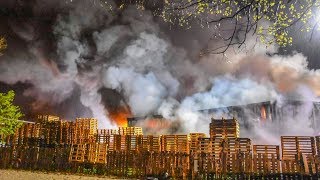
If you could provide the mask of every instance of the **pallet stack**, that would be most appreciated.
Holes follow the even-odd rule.
[[[320,136],[316,136],[315,139],[316,143],[317,155],[320,156]]]
[[[38,136],[40,141],[41,146],[56,144],[60,143],[59,137],[60,133],[61,125],[61,121],[59,117],[50,115],[38,115],[36,120],[36,124],[37,124],[39,129],[38,134],[39,132]]]
[[[90,163],[97,164],[106,164],[107,162],[107,156],[108,148],[106,143],[91,143],[89,149],[89,155],[88,160]]]
[[[303,173],[309,169],[304,166],[308,164],[308,160],[306,156],[310,155],[314,156],[316,154],[315,143],[314,137],[306,136],[281,136],[282,166],[282,172],[289,173]]]
[[[280,159],[279,146],[275,145],[253,145],[253,172],[261,174],[276,174],[281,172],[280,165]]]
[[[37,139],[39,136],[39,134],[37,132],[38,128],[38,124],[32,123],[24,123],[16,132],[14,135],[7,137],[6,143],[11,145],[26,146],[30,146],[37,145],[38,142]]]
[[[160,144],[160,137],[158,136],[149,135],[147,136],[143,136],[142,143],[142,149],[143,151],[154,152],[160,152],[161,147]]]
[[[188,135],[161,135],[160,138],[161,147],[160,148],[162,152],[176,152],[185,153],[189,153]]]
[[[223,118],[220,120],[216,119],[212,119],[211,123],[210,124],[210,137],[214,137],[229,138],[239,138],[240,135],[239,124],[237,120],[233,118],[234,119],[223,119]]]
[[[221,173],[222,169],[221,164],[221,156],[222,148],[221,144],[223,140],[222,138],[216,137],[211,137],[209,138],[199,138],[199,143],[198,150],[196,154],[197,159],[194,159],[193,168],[195,172],[194,171],[195,174],[199,173],[201,174],[212,173],[216,174],[217,173]]]
[[[126,135],[125,138],[126,140],[125,145],[126,143],[126,148],[124,148],[128,151],[136,151],[141,150],[141,149],[143,145],[142,142],[143,144],[143,135]]]
[[[48,115],[38,115],[36,121],[38,123],[53,122],[60,121],[60,118],[58,116]]]
[[[108,150],[111,150],[112,152],[114,145],[114,135],[117,135],[118,134],[118,130],[110,129],[98,129],[97,132],[96,137],[96,141],[94,142],[99,143],[106,143],[107,145]]]
[[[222,173],[228,173],[226,172],[237,173],[246,173],[250,172],[251,168],[251,140],[247,138],[227,138],[222,141],[221,145],[222,149],[222,154],[220,155],[223,167],[222,168]]]
[[[60,129],[59,133],[60,132],[58,139],[59,143],[63,145],[68,145],[72,144],[73,140],[76,137],[72,136],[74,135],[75,128],[74,127],[74,123],[69,121],[61,121]]]
[[[229,178],[231,173],[233,179],[242,179],[241,175],[249,175],[255,177],[282,174],[285,179],[287,174],[300,173],[306,175],[313,175],[320,172],[320,137],[298,136],[281,136],[281,157],[280,153],[280,147],[276,145],[251,145],[251,140],[247,138],[239,138],[238,125],[236,119],[226,120],[213,120],[210,124],[210,138],[201,133],[192,133],[188,135],[177,135],[143,136],[141,127],[124,127],[113,130],[97,130],[95,119],[85,119],[79,118],[74,122],[62,121],[54,117],[42,116],[36,124],[24,124],[8,142],[6,147],[0,147],[0,167],[7,167],[13,163],[21,162],[21,168],[39,168],[40,165],[48,169],[62,168],[65,166],[82,168],[82,163],[91,164],[95,167],[104,168],[105,172],[114,175],[138,178],[142,179],[149,174],[161,175],[166,173],[176,179],[210,179]],[[39,139],[44,141],[45,147],[38,143]],[[48,146],[55,142],[63,146]]]
[[[192,153],[196,152],[199,145],[199,138],[203,138],[207,136],[203,133],[190,133],[189,136],[189,147],[190,153]]]
[[[142,128],[140,127],[119,127],[118,131],[119,135],[143,135]]]
[[[93,118],[77,118],[75,122],[75,130],[73,135],[75,136],[73,144],[80,144],[85,143],[94,142],[96,137],[95,136],[97,132],[97,119]]]
[[[90,145],[86,144],[73,144],[71,147],[69,158],[69,162],[77,162],[75,163],[84,162],[88,162],[89,158],[89,151]]]

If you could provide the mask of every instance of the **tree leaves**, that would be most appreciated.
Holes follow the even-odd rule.
[[[0,135],[2,136],[6,136],[12,134],[14,134],[17,128],[18,128],[23,124],[17,120],[23,116],[23,115],[19,107],[14,105],[13,104],[14,97],[15,95],[14,91],[10,91],[7,93],[0,93]]]
[[[5,38],[4,37],[0,37],[0,56],[1,56],[3,51],[7,48],[7,43]]]
[[[184,27],[187,29],[191,28],[191,21],[198,21],[200,27],[208,27],[215,30],[213,32],[213,37],[217,37],[226,42],[225,48],[221,51],[213,52],[215,54],[224,53],[230,46],[235,45],[239,47],[246,42],[247,34],[255,34],[261,42],[267,46],[274,44],[281,46],[287,46],[292,44],[293,40],[289,33],[294,25],[299,24],[298,30],[307,33],[311,31],[311,38],[314,31],[320,29],[318,25],[320,9],[320,0],[237,0],[164,0],[163,4],[153,11],[154,15],[162,18],[165,22]],[[148,1],[142,0],[137,0],[132,4],[135,4],[137,9],[143,10]],[[119,5],[119,9],[124,9],[126,4],[123,3]],[[101,0],[101,4],[105,5],[106,1]],[[238,37],[228,37],[232,34]],[[106,8],[109,10],[118,8]],[[206,51],[212,53],[209,49]]]
[[[225,25],[214,29],[219,38],[225,41],[231,39],[230,37],[220,36],[221,32],[225,32],[230,29],[230,25],[237,23],[236,32],[241,32],[242,34],[237,34],[238,37],[247,37],[245,34],[252,32],[257,35],[261,42],[267,45],[276,44],[280,46],[287,46],[292,44],[293,40],[289,32],[295,24],[301,25],[304,32],[309,32],[318,23],[315,19],[319,16],[320,10],[320,0],[301,0],[297,1],[279,0],[178,0],[167,0],[163,9],[162,16],[165,21],[169,23],[176,23],[189,26],[189,22],[185,20],[187,16],[189,20],[197,20],[201,23],[201,27],[206,27],[210,26],[214,27],[218,24],[225,23]],[[246,39],[236,38],[232,38],[233,42],[229,41],[227,45],[234,44],[242,44]],[[183,20],[184,24],[180,23],[182,18]]]

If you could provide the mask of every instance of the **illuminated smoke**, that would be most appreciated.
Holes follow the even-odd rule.
[[[33,85],[24,90],[24,95],[33,97],[37,100],[33,104],[34,108],[40,109],[47,105],[56,107],[63,103],[68,102],[73,94],[79,94],[77,100],[91,110],[84,116],[93,116],[99,118],[99,128],[113,128],[117,124],[111,119],[124,119],[123,114],[135,116],[144,116],[152,114],[159,114],[182,127],[176,131],[195,131],[208,132],[208,124],[211,118],[206,114],[197,110],[234,105],[240,105],[271,100],[285,103],[287,99],[297,99],[301,97],[308,97],[307,101],[314,100],[320,95],[320,70],[308,70],[306,57],[298,52],[288,56],[276,55],[277,47],[265,47],[254,42],[255,37],[248,37],[247,50],[239,51],[235,46],[229,49],[222,60],[220,55],[193,56],[200,53],[198,49],[189,48],[203,46],[203,42],[195,35],[193,40],[194,44],[185,44],[178,47],[171,42],[172,36],[179,36],[178,33],[164,31],[166,25],[156,22],[150,12],[146,11],[142,12],[130,7],[115,15],[108,12],[104,6],[100,6],[100,1],[79,1],[66,4],[49,2],[55,5],[59,4],[58,12],[52,18],[53,23],[43,32],[38,32],[36,23],[27,21],[22,24],[14,22],[8,25],[24,46],[15,50],[15,46],[9,44],[9,49],[0,61],[0,81],[9,84],[15,84],[21,82]],[[285,125],[290,128],[282,133],[291,133],[292,130],[307,134],[313,133],[306,125],[310,111],[310,105],[306,104],[303,112],[299,115],[297,120],[288,119]],[[260,128],[253,118],[252,123],[254,128],[248,132],[243,129],[243,134],[251,137],[255,136],[261,139],[273,139],[272,132],[274,125],[264,128]],[[101,93],[101,89],[111,89],[119,94],[121,98],[115,100],[107,97],[111,95]],[[84,110],[69,105],[69,111],[77,112]],[[114,106],[119,109],[124,108],[126,113],[114,110],[108,106]],[[35,8],[40,8],[41,1],[37,1]],[[107,104],[106,99],[114,102]],[[210,36],[209,31],[204,35]]]

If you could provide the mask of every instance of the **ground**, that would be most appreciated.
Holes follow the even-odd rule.
[[[114,180],[117,178],[107,177],[98,177],[90,176],[74,175],[59,173],[53,173],[39,172],[35,172],[20,170],[7,170],[0,169],[0,179],[3,180],[48,180],[46,179],[55,180],[73,180],[80,179],[85,180],[104,179],[110,179]]]

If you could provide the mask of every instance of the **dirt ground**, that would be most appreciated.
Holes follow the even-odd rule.
[[[118,178],[108,177],[101,177],[87,176],[68,174],[59,173],[55,173],[37,172],[39,171],[34,172],[21,170],[6,170],[0,169],[0,179],[3,180],[50,180],[77,180],[93,180],[97,179],[99,180],[106,179],[110,179],[115,180]]]

